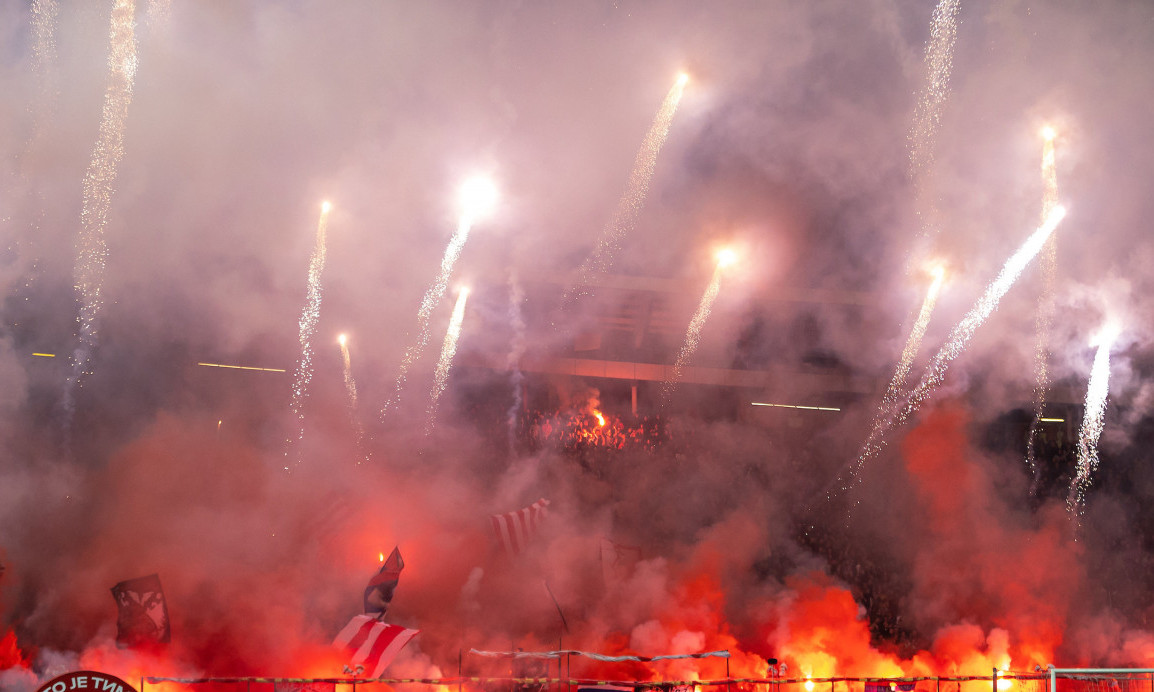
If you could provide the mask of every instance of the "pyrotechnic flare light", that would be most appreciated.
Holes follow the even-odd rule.
[[[322,203],[317,227],[315,247],[311,257],[308,274],[306,299],[299,322],[299,342],[301,346],[301,357],[295,374],[290,407],[298,423],[297,443],[302,442],[304,435],[304,417],[303,404],[308,395],[308,389],[314,371],[313,362],[313,351],[311,342],[319,320],[322,296],[321,278],[326,258],[326,231],[331,206],[327,201]]]
[[[430,338],[429,323],[433,311],[446,291],[453,268],[467,240],[469,232],[476,217],[492,210],[497,200],[496,186],[486,178],[475,178],[466,182],[461,188],[460,199],[462,210],[457,229],[450,241],[442,258],[440,270],[433,284],[425,293],[418,311],[418,328],[416,341],[408,347],[402,357],[392,397],[386,401],[381,411],[381,418],[386,417],[390,409],[398,404],[407,379],[408,371],[423,352]]]
[[[459,200],[462,215],[472,221],[491,212],[495,207],[498,197],[498,192],[496,186],[492,180],[484,177],[476,177],[468,180],[461,186],[459,193]]]
[[[719,250],[716,256],[718,266],[723,268],[731,265],[737,261],[737,255],[731,248],[724,248]]]
[[[911,330],[899,359],[899,363],[883,397],[875,418],[875,425],[893,415],[904,391],[906,379],[919,350],[933,312],[945,275],[944,266],[937,264],[931,271],[934,278],[926,293],[922,306]]]
[[[98,339],[97,319],[103,306],[103,283],[108,251],[105,236],[119,165],[124,153],[123,145],[127,114],[131,103],[136,65],[136,45],[134,31],[134,0],[116,0],[111,17],[110,35],[109,72],[97,142],[84,178],[81,216],[82,226],[78,241],[78,253],[74,269],[74,287],[80,298],[78,345],[73,354],[72,373],[68,379],[64,396],[64,407],[70,423],[73,404],[74,388],[81,385],[84,377],[91,374],[90,361]]]
[[[909,136],[911,177],[914,183],[916,198],[916,211],[922,221],[921,234],[926,237],[937,231],[935,227],[936,208],[930,195],[929,177],[935,155],[936,141],[944,105],[950,92],[949,83],[951,75],[953,50],[956,40],[960,0],[939,0],[932,16],[931,35],[925,51],[926,82],[916,102],[913,126]]]
[[[453,310],[436,369],[434,386],[431,393],[431,399],[428,409],[428,417],[426,427],[426,434],[430,434],[435,424],[437,411],[440,397],[445,390],[461,331],[467,299],[470,291],[465,286],[459,290],[457,300]]]
[[[662,395],[663,403],[667,402],[680,379],[683,371],[692,356],[699,346],[702,329],[711,312],[712,306],[719,292],[721,276],[724,268],[731,262],[725,260],[732,256],[732,251],[725,250],[718,254],[718,261],[710,281],[689,324],[684,342],[676,360],[671,374],[664,384]]]
[[[1040,476],[1035,451],[1035,446],[1039,425],[1044,411],[1050,380],[1049,366],[1050,354],[1049,340],[1055,310],[1054,287],[1056,280],[1056,236],[1051,236],[1045,246],[1042,258],[1042,289],[1039,296],[1035,316],[1035,351],[1034,358],[1035,384],[1033,394],[1033,404],[1034,416],[1028,432],[1026,462],[1034,477],[1033,492]],[[1041,167],[1043,182],[1042,219],[1046,218],[1058,203],[1058,197],[1054,143],[1055,133],[1052,127],[1046,126],[1041,133],[1044,138]]]
[[[1084,509],[1085,494],[1091,483],[1091,475],[1099,465],[1098,441],[1103,430],[1109,379],[1110,350],[1117,338],[1119,332],[1115,325],[1109,325],[1095,338],[1097,349],[1091,370],[1085,402],[1083,420],[1079,434],[1077,457],[1077,473],[1071,484],[1067,502],[1067,507],[1077,531]]]
[[[567,291],[563,302],[568,302],[575,293],[584,294],[588,292],[594,274],[607,272],[624,236],[634,229],[646,199],[650,181],[654,172],[658,155],[665,141],[689,76],[682,73],[667,94],[638,152],[624,192],[610,221],[605,228],[592,254],[584,261],[579,270],[578,285]]]
[[[347,336],[344,332],[338,336],[338,341],[342,355],[343,375],[348,395],[351,421],[353,426],[357,445],[361,455],[356,464],[369,460],[364,448],[364,430],[358,415],[358,396],[356,384],[351,369],[351,360]]]
[[[945,343],[929,363],[919,383],[909,394],[904,405],[892,415],[876,420],[867,439],[858,456],[849,466],[849,479],[843,479],[844,469],[835,480],[835,485],[840,484],[840,491],[846,491],[860,479],[861,471],[869,460],[878,455],[885,445],[885,434],[906,422],[936,390],[943,380],[950,364],[959,355],[977,330],[997,307],[1001,299],[1037,254],[1065,215],[1065,208],[1057,205],[1045,221],[1006,262],[997,276],[987,287],[984,293],[950,333]],[[832,499],[835,488],[831,487],[826,494],[827,499]]]

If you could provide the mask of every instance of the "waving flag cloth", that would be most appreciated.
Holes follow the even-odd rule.
[[[143,577],[123,581],[110,588],[118,607],[117,632],[117,644],[119,648],[135,648],[143,646],[153,646],[169,643],[171,634],[167,607],[158,574],[154,574]]]
[[[399,547],[394,547],[388,558],[384,560],[379,570],[370,580],[365,588],[363,601],[365,613],[383,615],[391,602],[398,584],[400,574],[404,567],[404,562],[399,552]]]
[[[503,546],[508,555],[517,555],[525,549],[528,541],[538,528],[542,519],[547,515],[547,507],[551,502],[543,498],[525,508],[514,512],[490,516],[492,527],[498,540]]]
[[[401,650],[420,631],[382,622],[376,618],[365,615],[356,615],[341,631],[332,642],[334,647],[348,651],[352,656],[345,672],[359,676],[367,672],[369,678],[379,678]]]

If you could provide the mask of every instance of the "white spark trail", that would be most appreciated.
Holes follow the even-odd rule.
[[[440,398],[447,386],[449,376],[461,332],[469,289],[464,287],[459,290],[458,297],[451,316],[436,369],[434,385],[431,394],[426,427],[426,434],[430,434],[435,426],[437,412]]]
[[[1056,280],[1056,236],[1051,236],[1044,249],[1041,263],[1042,273],[1042,290],[1039,296],[1035,320],[1035,357],[1034,416],[1029,429],[1027,443],[1027,464],[1034,478],[1032,491],[1036,490],[1039,473],[1035,447],[1050,383],[1049,365],[1050,355],[1049,340],[1055,309],[1054,287]],[[1043,195],[1042,214],[1044,219],[1058,203],[1058,197],[1054,142],[1054,131],[1047,126],[1043,132],[1043,144],[1042,161]]]
[[[996,309],[1001,299],[1037,254],[1065,215],[1065,209],[1059,206],[1054,209],[1046,220],[1006,262],[997,276],[987,287],[984,293],[950,333],[945,343],[929,363],[919,383],[909,394],[904,405],[892,416],[876,420],[859,454],[849,468],[849,478],[843,480],[844,472],[835,479],[835,485],[839,485],[842,492],[847,491],[860,480],[861,471],[869,460],[877,456],[886,444],[885,436],[891,430],[905,423],[935,391],[944,379],[949,366],[960,354],[978,329]],[[826,492],[830,500],[837,488],[832,488]]]
[[[624,192],[610,221],[603,231],[594,252],[584,261],[579,270],[579,284],[566,292],[565,303],[576,294],[584,295],[589,292],[593,275],[608,271],[624,237],[634,229],[646,200],[650,183],[660,151],[664,144],[688,79],[685,75],[681,75],[667,94],[639,149]]]
[[[320,315],[322,296],[322,285],[321,280],[326,258],[326,236],[329,214],[332,206],[326,201],[322,206],[317,226],[315,246],[310,259],[307,284],[306,299],[299,322],[299,342],[301,346],[301,355],[294,377],[290,407],[298,425],[298,435],[296,441],[298,445],[296,462],[300,462],[300,455],[299,443],[303,440],[305,432],[304,419],[304,403],[308,396],[308,391],[314,371],[312,339],[315,334]],[[290,452],[286,449],[286,457]]]
[[[368,460],[364,447],[364,428],[360,420],[358,412],[358,396],[356,383],[352,373],[350,352],[346,338],[343,333],[338,340],[342,357],[343,375],[349,401],[350,415],[356,438],[356,444],[364,459],[358,459],[358,466],[362,460]]]
[[[1080,429],[1077,456],[1077,475],[1072,479],[1067,500],[1067,507],[1077,531],[1084,511],[1085,494],[1091,483],[1091,476],[1099,464],[1098,441],[1103,430],[1107,396],[1110,365],[1110,350],[1116,337],[1116,333],[1104,333],[1100,338],[1100,342],[1093,362],[1085,401],[1083,421]]]
[[[524,375],[521,369],[521,361],[526,348],[525,323],[521,308],[525,298],[516,274],[511,274],[509,280],[509,318],[512,334],[509,353],[506,360],[506,369],[511,373],[510,382],[513,396],[511,405],[507,412],[507,431],[509,447],[511,451],[516,449],[517,422],[520,410],[524,404],[522,390]]]
[[[72,357],[72,372],[67,381],[63,402],[66,419],[66,429],[70,429],[74,406],[74,391],[91,372],[91,357],[98,340],[98,318],[103,306],[103,287],[108,251],[105,236],[119,165],[124,153],[124,138],[128,110],[131,103],[137,61],[134,28],[134,0],[116,0],[111,14],[109,68],[98,138],[84,178],[78,253],[74,268],[74,287],[81,302],[78,318],[78,344]]]
[[[702,329],[710,314],[714,303],[719,293],[721,278],[725,263],[719,260],[710,281],[689,324],[685,339],[676,359],[671,376],[664,382],[662,394],[662,404],[666,403],[671,396],[681,378],[684,369],[699,346]]]
[[[957,29],[960,0],[939,0],[932,15],[931,35],[925,51],[926,82],[915,105],[914,123],[909,136],[911,178],[915,186],[916,205],[915,210],[921,220],[920,234],[925,238],[937,232],[936,205],[927,197],[930,193],[929,179],[936,152],[936,142],[944,106],[950,92],[949,84],[952,70],[952,58],[957,35]]]
[[[430,339],[429,324],[433,310],[438,305],[446,290],[455,264],[458,259],[467,240],[473,221],[472,215],[464,214],[460,219],[457,229],[451,238],[441,261],[440,270],[434,282],[425,293],[418,311],[417,339],[406,350],[402,357],[393,395],[382,407],[381,418],[386,417],[391,409],[398,405],[406,382],[408,372],[424,351]]]

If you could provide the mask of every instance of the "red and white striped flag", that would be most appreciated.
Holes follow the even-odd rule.
[[[378,679],[400,651],[419,631],[385,623],[367,615],[356,615],[341,631],[333,641],[333,646],[350,652],[352,656],[349,666],[358,677],[365,671],[371,671],[367,677]]]
[[[497,538],[502,544],[507,554],[516,555],[524,550],[528,541],[538,528],[542,519],[547,515],[547,506],[551,503],[543,498],[525,508],[514,512],[491,516],[492,527]]]

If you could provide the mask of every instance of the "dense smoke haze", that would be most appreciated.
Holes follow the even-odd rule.
[[[62,672],[85,667],[121,675],[339,675],[346,660],[329,642],[360,608],[364,584],[395,545],[406,563],[386,620],[421,631],[388,670],[392,677],[455,675],[459,651],[570,648],[647,656],[728,649],[733,676],[986,675],[1052,665],[1154,666],[1154,530],[1153,245],[1154,181],[1154,8],[1142,2],[958,2],[949,78],[926,120],[934,1],[829,2],[204,2],[32,0],[0,4],[0,554],[0,689],[26,690]],[[945,276],[904,385],[908,390],[1010,257],[1043,222],[1042,128],[1052,126],[1058,197],[1069,213],[1055,229],[1049,376],[1041,472],[1027,466],[1042,264],[1030,263],[955,358],[940,386],[859,465],[862,446],[892,401],[882,402],[938,265]],[[154,650],[118,649],[113,584],[158,573],[171,617],[172,642]],[[1066,504],[1092,363],[1105,326],[1116,325],[1098,459],[1076,522]],[[673,366],[710,277],[719,277],[681,382],[577,375],[541,364],[573,358]],[[726,677],[721,658],[614,666],[574,662],[568,673],[643,680]],[[476,216],[454,265],[442,259],[464,216],[457,189],[474,175],[491,178],[499,193],[491,211]],[[505,554],[489,517],[527,507],[547,497],[548,515],[520,555]],[[625,441],[589,445],[565,431],[597,417]],[[663,140],[645,139],[680,74],[688,75]],[[643,193],[631,178],[647,142],[660,148]],[[458,341],[441,347],[459,289],[468,286]],[[509,665],[464,655],[465,672],[509,674]],[[444,393],[430,405],[437,356],[449,348]],[[420,353],[418,309],[433,294],[427,347]],[[726,386],[700,380],[711,368],[739,374]],[[738,258],[722,271],[715,254],[724,246]]]

